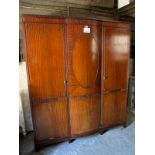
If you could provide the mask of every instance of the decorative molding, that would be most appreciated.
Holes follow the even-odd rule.
[[[77,45],[81,39],[84,37],[80,35],[76,41],[75,45],[72,51],[73,51],[72,56],[72,70],[75,78],[78,84],[81,88],[83,88],[87,89],[96,87],[96,81],[98,76],[99,70],[99,50],[97,46],[96,46],[97,50],[96,49],[97,53],[97,61],[98,59],[97,64],[96,73],[94,81],[92,85],[85,85],[79,81],[78,77],[75,75],[77,75],[75,71],[74,63],[74,59],[78,57],[76,57],[74,56],[77,51],[75,50]],[[91,39],[94,40],[95,45],[98,45],[97,44],[96,40],[93,34],[91,34]]]

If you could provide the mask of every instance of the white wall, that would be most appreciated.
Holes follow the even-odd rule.
[[[19,103],[19,115],[20,113],[19,118],[20,116],[19,121],[20,121],[19,124],[23,124],[23,121],[24,121],[25,121],[25,127],[26,131],[31,131],[33,130],[32,119],[31,115],[30,102],[29,97],[28,86],[27,79],[26,66],[25,62],[21,62],[19,65],[19,90],[21,101],[21,103]],[[25,120],[23,120],[22,115],[23,115],[24,115],[24,119]],[[23,114],[22,113],[22,109],[23,110]]]
[[[130,3],[130,0],[118,0],[118,8],[120,8]]]

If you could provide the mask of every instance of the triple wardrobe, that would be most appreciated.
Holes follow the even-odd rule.
[[[120,22],[99,21],[95,20],[74,18],[58,18],[42,16],[32,16],[26,15],[22,17],[24,37],[24,47],[27,70],[29,90],[34,131],[35,146],[38,147],[67,140],[71,141],[81,136],[92,134],[97,132],[101,133],[108,129],[117,125],[125,125],[126,119],[127,96],[128,88],[128,68],[130,48],[130,26],[128,23]]]

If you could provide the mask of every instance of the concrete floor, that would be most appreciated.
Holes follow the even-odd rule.
[[[33,133],[29,133],[26,137],[20,138],[20,142],[19,144],[20,148],[19,153],[20,151],[20,155],[134,155],[134,125],[135,115],[132,111],[134,110],[128,109],[127,118],[127,128],[119,127],[118,127],[111,129],[104,134],[103,135],[97,134],[76,139],[75,141],[70,144],[67,142],[62,142],[62,143],[45,147],[38,152],[34,152]]]

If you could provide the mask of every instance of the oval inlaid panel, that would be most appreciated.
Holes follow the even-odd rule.
[[[95,40],[92,36],[88,36],[86,35],[81,37],[77,40],[73,53],[73,68],[75,76],[77,80],[82,87],[93,87],[95,84],[96,79],[98,71],[99,65],[99,54],[97,44]]]

